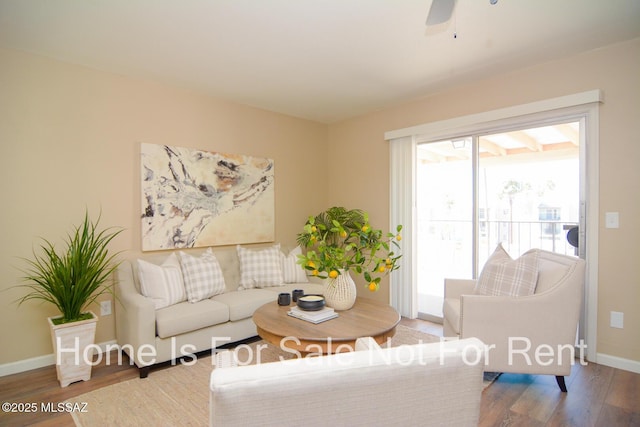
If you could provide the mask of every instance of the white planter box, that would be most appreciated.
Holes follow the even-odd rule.
[[[85,381],[89,380],[91,376],[92,360],[92,351],[86,351],[88,346],[94,344],[96,326],[98,318],[93,312],[89,312],[94,317],[91,319],[58,325],[54,325],[52,319],[60,317],[48,318],[50,327],[56,361],[57,379],[59,380],[61,387],[65,387],[74,382],[82,380]]]

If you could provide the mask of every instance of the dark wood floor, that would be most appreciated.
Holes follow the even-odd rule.
[[[526,375],[504,374],[493,384],[483,392],[479,426],[640,426],[640,375],[592,363],[585,366],[575,365],[566,381],[569,393],[560,393],[554,377]],[[57,403],[98,388],[137,377],[139,371],[134,367],[103,363],[94,367],[91,381],[75,383],[62,389],[56,379],[55,366],[48,367],[0,378],[0,401],[18,404],[35,404],[38,410],[30,413],[16,413],[0,412],[0,426],[74,426],[71,415],[63,412],[45,414],[41,410],[41,403]],[[442,326],[425,321],[404,319],[401,324],[435,335],[442,336]],[[112,353],[114,360],[118,355]]]
[[[567,393],[560,392],[554,376],[538,375],[503,374],[489,387],[483,391],[479,426],[574,426],[578,427],[599,426],[605,427],[632,426],[640,426],[640,374],[630,372],[592,363],[584,366],[577,363],[572,369],[571,377],[566,377]],[[401,324],[435,335],[442,336],[442,326],[425,321],[404,319]]]

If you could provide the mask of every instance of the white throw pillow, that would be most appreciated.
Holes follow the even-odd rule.
[[[283,280],[280,246],[279,243],[269,248],[256,250],[249,250],[238,245],[237,250],[240,266],[240,287],[247,289],[284,285]]]
[[[194,303],[225,292],[225,284],[223,275],[218,261],[210,248],[209,248],[198,258],[183,252],[180,252],[181,261],[187,298],[190,303]]]
[[[166,307],[186,300],[186,295],[181,268],[176,254],[172,253],[161,265],[154,264],[140,259],[137,260],[138,268],[138,275],[142,294],[146,297],[152,299],[156,309]]]
[[[487,261],[479,277],[475,291],[475,294],[495,296],[525,296],[532,295],[535,291],[538,274],[538,251],[526,253],[514,261],[499,243],[495,251]]]
[[[284,283],[307,283],[308,279],[305,271],[300,264],[297,263],[298,259],[298,255],[302,255],[302,250],[299,246],[290,251],[288,255],[282,254],[282,267]]]

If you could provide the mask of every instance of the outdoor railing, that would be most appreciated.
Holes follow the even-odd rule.
[[[514,254],[519,254],[531,248],[538,248],[561,254],[576,255],[576,249],[570,245],[567,239],[567,233],[570,228],[578,225],[578,223],[561,221],[479,221],[480,234],[480,243],[486,242],[488,251],[492,252],[499,242],[503,242],[504,246]]]
[[[569,229],[579,224],[575,222],[559,221],[523,221],[493,220],[489,221],[481,220],[479,224],[479,255],[481,259],[488,257],[494,251],[496,246],[501,242],[508,251],[515,255],[520,254],[531,248],[538,248],[562,254],[575,255],[577,250],[567,241],[567,233]],[[448,220],[430,220],[421,224],[420,233],[430,240],[454,241],[464,244],[471,244],[471,222],[463,220]]]

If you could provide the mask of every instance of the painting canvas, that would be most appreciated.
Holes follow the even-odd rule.
[[[275,228],[274,162],[270,159],[241,155],[225,154],[188,148],[142,143],[141,147],[142,251],[225,245],[246,243],[269,242],[274,240]]]

